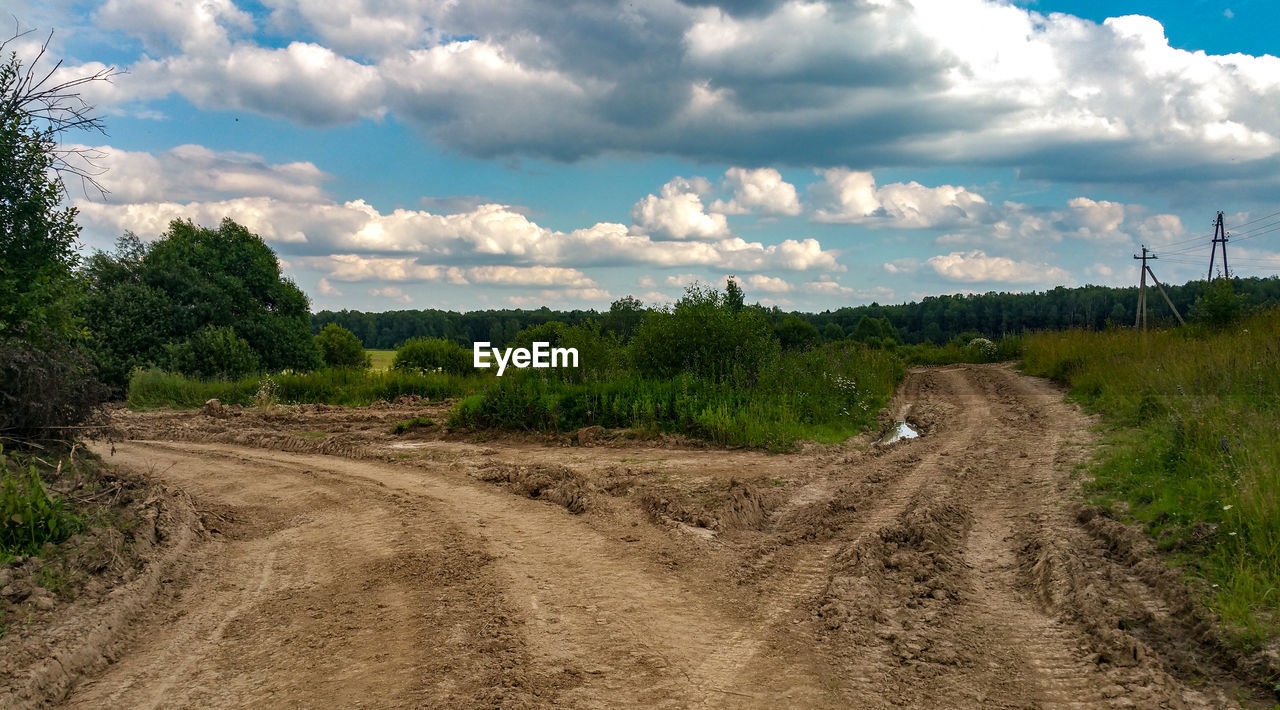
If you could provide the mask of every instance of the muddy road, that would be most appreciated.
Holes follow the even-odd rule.
[[[957,366],[912,371],[892,407],[924,434],[892,446],[813,447],[788,456],[595,439],[594,432],[568,446],[500,439],[484,442],[430,435],[391,440],[382,419],[336,431],[353,412],[324,408],[275,415],[288,421],[218,419],[195,413],[142,416],[133,422],[133,439],[102,451],[104,457],[186,492],[200,512],[204,530],[142,614],[130,624],[114,662],[72,687],[64,707],[398,707],[1215,708],[1251,704],[1212,657],[1192,602],[1130,531],[1077,503],[1078,467],[1091,444],[1090,422],[1046,382],[1022,377],[1006,366]]]

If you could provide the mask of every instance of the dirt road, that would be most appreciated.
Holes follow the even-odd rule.
[[[200,440],[132,441],[117,445],[110,459],[190,493],[212,534],[192,550],[146,614],[133,623],[117,662],[74,687],[66,707],[498,707],[1215,708],[1236,706],[1239,695],[1222,669],[1209,662],[1186,593],[1117,525],[1074,503],[1076,465],[1088,453],[1090,422],[1049,385],[1000,366],[961,366],[912,371],[893,407],[925,434],[890,447],[818,448],[792,455],[614,446],[561,447],[423,439],[389,457],[379,441],[349,445],[343,457]]]

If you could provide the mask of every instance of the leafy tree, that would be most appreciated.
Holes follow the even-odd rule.
[[[184,343],[199,331],[210,326],[229,327],[250,346],[263,370],[311,370],[321,365],[320,351],[310,332],[309,301],[291,280],[282,276],[276,256],[260,237],[227,218],[215,229],[198,226],[189,221],[175,220],[157,241],[146,246],[131,234],[119,240],[114,254],[99,253],[90,259],[85,272],[89,293],[83,308],[89,322],[93,346],[113,385],[122,387],[132,367],[167,364],[166,345]]]
[[[54,73],[34,70],[44,53],[43,46],[34,61],[25,65],[12,50],[0,68],[0,295],[0,419],[0,435],[22,438],[65,437],[90,414],[103,395],[91,362],[82,349],[83,332],[74,311],[80,288],[74,276],[78,235],[74,208],[61,206],[65,196],[62,174],[72,174],[94,181],[72,161],[82,150],[61,145],[58,139],[65,130],[102,128],[76,90],[81,84],[110,76],[112,70],[49,85]],[[9,44],[13,37],[0,43],[0,56]]]
[[[624,342],[628,341],[643,319],[645,310],[643,302],[629,295],[615,301],[611,304],[609,312],[605,315],[603,324],[605,329],[615,334]]]
[[[838,324],[830,321],[822,330],[823,338],[829,342],[831,342],[843,339],[845,335],[843,328]]]
[[[508,346],[531,349],[534,342],[547,342],[551,348],[575,348],[578,352],[578,368],[561,368],[546,373],[567,382],[579,382],[605,379],[618,370],[622,360],[622,344],[614,333],[604,333],[599,322],[591,321],[576,325],[570,325],[554,321],[525,329],[514,337]]]
[[[322,360],[327,367],[346,369],[368,369],[371,365],[371,357],[366,351],[358,338],[350,331],[335,324],[328,324],[314,339],[321,353]]]
[[[225,326],[204,326],[184,342],[171,344],[166,347],[169,361],[169,369],[189,377],[204,379],[237,379],[259,371],[259,358],[247,341],[237,335],[233,328]]]
[[[76,326],[70,307],[76,286],[72,277],[77,260],[76,249],[79,229],[74,220],[77,211],[71,207],[59,208],[64,196],[63,184],[53,172],[57,145],[52,132],[38,128],[32,115],[13,103],[18,100],[25,71],[16,54],[11,54],[8,62],[0,68],[0,101],[4,112],[0,117],[0,293],[6,294],[0,301],[0,336],[15,336],[27,338],[68,337],[74,334]]]
[[[1233,280],[1228,278],[1220,278],[1206,284],[1201,296],[1197,298],[1189,313],[1193,320],[1211,328],[1221,328],[1229,325],[1239,319],[1244,311],[1244,301],[1235,291]]]
[[[396,353],[393,362],[393,369],[410,371],[431,372],[439,371],[448,374],[465,374],[473,369],[472,354],[454,341],[437,338],[414,338],[405,343]]]
[[[821,336],[816,327],[799,317],[795,316],[789,316],[774,326],[774,332],[783,350],[800,350],[812,347],[821,342]]]
[[[725,292],[723,298],[723,307],[731,313],[736,313],[744,308],[745,294],[737,282],[735,277],[731,276],[727,278]]]
[[[646,376],[670,377],[683,373],[718,381],[732,381],[745,385],[753,384],[763,369],[778,358],[779,347],[767,320],[759,310],[741,307],[740,301],[714,289],[695,284],[687,288],[683,297],[669,310],[655,310],[647,313],[630,344],[630,354],[635,367]]]

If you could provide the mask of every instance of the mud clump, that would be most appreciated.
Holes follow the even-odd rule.
[[[955,543],[966,535],[973,522],[969,510],[947,502],[918,500],[899,515],[895,522],[861,538],[837,554],[836,567],[817,611],[828,630],[845,630],[869,636],[873,635],[898,643],[909,658],[920,658],[927,648],[911,649],[912,636],[902,634],[901,618],[920,616],[955,601],[964,591],[962,580],[965,563]],[[949,658],[954,654],[948,652],[940,655]]]
[[[726,487],[720,491],[714,487],[700,490],[680,491],[664,486],[650,486],[640,490],[637,497],[638,504],[654,521],[659,523],[671,521],[719,532],[735,529],[758,529],[765,522],[768,507],[764,496],[757,486],[731,478]]]
[[[217,399],[213,398],[206,401],[200,411],[202,415],[218,419],[224,419],[230,417],[230,410]]]
[[[501,485],[509,490],[533,499],[546,500],[557,504],[578,515],[589,510],[594,489],[590,482],[580,474],[563,466],[520,466],[494,463],[481,468],[475,476],[480,480]]]

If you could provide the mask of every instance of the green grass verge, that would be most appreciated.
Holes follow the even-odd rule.
[[[1108,433],[1094,464],[1088,489],[1102,502],[1144,524],[1161,546],[1175,555],[1185,571],[1207,580],[1212,590],[1206,602],[1219,614],[1236,640],[1250,652],[1280,636],[1280,310],[1270,310],[1220,332],[1187,329],[1146,333],[1130,331],[1046,333],[1024,339],[1024,364],[1026,373],[1052,377],[1070,385],[1072,395],[1102,417]]]

